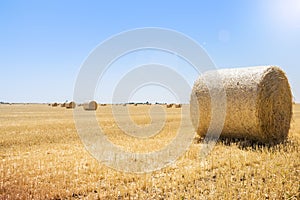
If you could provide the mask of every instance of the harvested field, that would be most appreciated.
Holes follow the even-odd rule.
[[[220,140],[204,161],[199,159],[199,151],[202,144],[199,138],[195,139],[190,149],[175,163],[161,170],[147,174],[131,174],[115,171],[98,162],[86,151],[77,134],[73,118],[73,109],[59,109],[44,105],[0,105],[0,199],[77,199],[81,198],[90,199],[300,199],[300,169],[299,148],[300,140],[300,104],[293,106],[294,115],[292,121],[288,142],[271,147],[240,140]],[[162,111],[154,114],[161,117],[166,112],[166,123],[160,134],[147,140],[143,139],[133,138],[122,133],[113,119],[110,105],[98,107],[96,113],[99,124],[104,130],[110,141],[128,151],[146,152],[160,149],[170,142],[175,135],[181,120],[181,109],[162,107]],[[128,106],[129,112],[133,121],[139,125],[150,124],[151,118],[147,115],[152,105],[140,105],[138,106]],[[191,127],[186,127],[186,131],[192,131]]]

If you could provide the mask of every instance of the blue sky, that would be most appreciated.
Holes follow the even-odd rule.
[[[236,0],[226,1],[209,0],[205,1],[153,1],[62,1],[1,1],[0,6],[0,92],[1,90],[0,101],[15,102],[47,102],[72,100],[74,85],[82,63],[96,46],[107,38],[126,30],[145,27],[158,27],[176,30],[196,40],[207,52],[218,68],[239,67],[261,65],[278,65],[287,73],[296,101],[300,103],[300,80],[299,76],[300,72],[300,0],[268,0],[264,1],[256,0],[240,1]],[[144,88],[153,96],[161,97],[162,91]],[[137,100],[144,99],[142,93],[136,95]],[[166,96],[166,101],[170,100]]]

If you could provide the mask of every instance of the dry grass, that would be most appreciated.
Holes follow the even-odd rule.
[[[196,139],[188,152],[173,165],[160,171],[142,175],[128,174],[114,171],[97,162],[84,148],[77,135],[72,117],[73,111],[61,108],[55,108],[44,105],[0,105],[0,199],[76,199],[80,198],[89,199],[300,199],[300,164],[299,153],[300,131],[300,105],[294,105],[294,115],[288,142],[270,147],[251,144],[246,141],[220,141],[204,161],[200,160],[198,155],[201,145]],[[144,151],[158,149],[167,144],[172,139],[180,122],[180,109],[162,107],[167,114],[167,122],[165,127],[159,135],[140,144],[140,140],[125,136],[117,127],[112,118],[110,105],[97,109],[97,115],[100,124],[107,132],[109,139],[129,150]],[[132,120],[139,124],[148,124],[151,119],[147,116],[150,106],[129,106]]]

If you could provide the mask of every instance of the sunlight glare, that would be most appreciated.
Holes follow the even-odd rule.
[[[270,13],[272,18],[275,20],[276,25],[278,25],[282,28],[286,28],[291,29],[300,27],[300,0],[275,0],[269,2]]]

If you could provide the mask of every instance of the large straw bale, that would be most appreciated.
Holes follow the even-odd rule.
[[[238,138],[246,139],[263,142],[280,142],[286,139],[289,131],[292,114],[292,95],[289,83],[285,74],[280,68],[273,66],[259,66],[261,67],[238,68],[217,70],[218,76],[215,76],[221,78],[226,96],[226,103],[225,108],[226,115],[224,125],[221,133],[221,137]],[[211,78],[211,72],[206,72],[195,82],[191,97],[191,116],[193,124],[197,132],[201,136],[205,136],[211,123],[212,112],[211,105],[214,105],[211,101],[210,95],[219,90],[218,86],[214,87],[214,82]],[[212,83],[209,90],[207,84],[207,79]],[[221,99],[215,99],[217,102]]]

